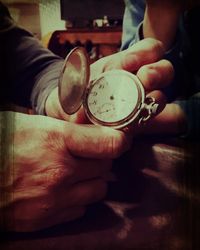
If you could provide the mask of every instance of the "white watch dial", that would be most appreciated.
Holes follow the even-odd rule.
[[[89,91],[86,102],[87,102],[87,106],[91,115],[96,119],[102,122],[114,123],[122,120],[126,118],[137,108],[139,95],[138,90],[137,84],[134,83],[134,79],[131,74],[123,73],[124,71],[113,70],[115,71],[105,73],[97,80],[94,82]]]

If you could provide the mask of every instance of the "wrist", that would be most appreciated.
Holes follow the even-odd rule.
[[[172,8],[170,4],[169,4],[166,9],[164,6],[150,5],[147,6],[145,12],[143,26],[143,34],[144,38],[146,38],[151,37],[160,40],[163,44],[166,52],[171,47],[174,41],[176,34],[179,22],[179,18],[181,13],[181,6],[177,5],[179,6],[174,5],[177,7]]]
[[[180,0],[161,0],[163,1],[157,0],[146,0],[146,7],[154,9],[156,9],[154,8],[170,11],[168,10],[175,11],[178,9],[179,9],[183,8],[184,4],[184,1]]]
[[[46,115],[51,117],[58,118],[59,118],[59,113],[58,115],[59,107],[58,90],[57,86],[56,88],[54,88],[48,96],[46,100],[44,110]]]
[[[50,117],[56,118],[62,120],[70,121],[73,122],[77,122],[78,118],[76,117],[78,116],[77,114],[71,115],[66,114],[62,108],[59,100],[58,91],[58,87],[57,87],[53,89],[47,98],[45,104],[44,111],[45,109],[45,114]]]

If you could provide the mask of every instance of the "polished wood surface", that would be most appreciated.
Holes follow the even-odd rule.
[[[47,37],[43,38],[42,43],[56,54],[60,55],[64,58],[72,47],[80,46],[87,46],[89,42],[91,47],[92,45],[93,53],[91,49],[88,53],[91,54],[92,52],[91,58],[91,62],[95,61],[102,57],[110,55],[119,51],[121,43],[121,36],[122,34],[121,27],[105,27],[107,28],[101,27],[103,28],[84,28],[78,29],[72,28],[65,30],[58,30],[47,36]]]
[[[110,182],[107,196],[105,200],[89,207],[87,212],[84,217],[78,220],[53,227],[39,232],[31,233],[5,234],[3,249],[17,249],[24,250],[39,249],[92,250],[96,249],[103,250],[111,249],[115,250],[138,249],[154,249],[158,250],[179,249],[187,250],[199,249],[200,210],[199,183],[199,144],[182,140],[161,138],[148,138],[142,139],[134,140],[132,149],[120,158],[114,162],[113,170],[114,176]]]
[[[79,40],[84,43],[85,42],[88,40],[90,40],[95,44],[107,44],[114,45],[114,44],[118,45],[121,41],[121,36],[122,32],[121,28],[113,27],[108,27],[106,28],[98,28],[84,29],[86,28],[79,29],[75,29],[73,28],[62,31],[57,31],[58,36],[60,40],[60,43],[64,43],[67,39],[68,40],[73,43],[74,42],[78,40]]]

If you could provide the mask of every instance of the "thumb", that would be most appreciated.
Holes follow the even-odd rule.
[[[72,129],[70,133],[66,139],[68,149],[72,155],[77,156],[90,158],[101,159],[113,159],[118,157],[129,148],[131,140],[121,131],[115,130],[111,128],[92,125],[82,125],[72,124]]]

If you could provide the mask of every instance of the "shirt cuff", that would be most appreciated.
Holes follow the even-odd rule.
[[[50,65],[42,71],[36,80],[36,83],[32,91],[31,98],[32,107],[36,114],[42,115],[46,115],[45,108],[45,104],[47,99],[49,95],[58,85],[60,75],[63,65],[63,60],[55,62],[54,63]]]

